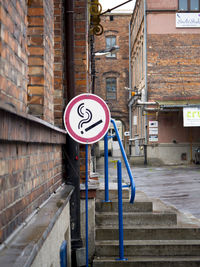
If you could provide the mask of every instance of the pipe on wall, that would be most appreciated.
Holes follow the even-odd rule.
[[[66,168],[67,179],[66,183],[74,186],[74,191],[71,198],[70,205],[70,211],[71,231],[72,263],[76,258],[76,249],[82,247],[81,233],[80,226],[80,171],[79,148],[79,144],[72,139],[67,134],[66,142],[66,146],[64,147],[64,151],[67,157],[65,162]],[[76,96],[75,82],[74,55],[74,34],[75,30],[74,15],[74,0],[65,0],[65,7],[64,5],[65,13],[65,18],[64,16],[65,24],[65,35],[66,55],[65,59],[66,77],[66,83],[67,87],[65,89],[66,106],[70,100]]]
[[[147,10],[146,4],[146,0],[144,0],[144,50],[145,68],[145,85],[144,102],[148,102],[148,98],[147,91],[148,93],[147,72],[147,23],[146,8]],[[147,129],[147,125],[148,121],[147,114],[145,114],[144,128],[145,134],[144,154],[144,163],[146,166],[147,162]]]
[[[132,77],[131,60],[131,21],[129,24],[129,88],[132,88]],[[133,137],[132,130],[132,104],[130,104],[129,106],[128,104],[129,112],[129,125],[130,139],[134,138]],[[131,142],[129,142],[129,154],[131,157]],[[129,91],[129,101],[131,98],[131,91]]]

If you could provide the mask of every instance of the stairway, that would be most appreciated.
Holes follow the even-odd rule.
[[[159,200],[150,201],[142,192],[136,192],[136,199],[134,204],[130,204],[128,200],[129,194],[127,189],[123,189],[123,199],[124,243],[124,253],[125,261],[116,260],[119,256],[118,225],[118,213],[117,190],[111,189],[110,194],[111,202],[106,203],[102,202],[104,195],[104,190],[99,190],[97,194],[96,205],[96,227],[95,256],[93,262],[93,267],[130,267],[195,267],[200,266],[200,225],[199,220],[188,218],[183,214],[177,211],[175,208],[167,206]]]

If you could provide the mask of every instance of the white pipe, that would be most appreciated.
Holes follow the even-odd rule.
[[[159,105],[159,103],[157,102],[144,102],[138,99],[137,102],[138,105]]]

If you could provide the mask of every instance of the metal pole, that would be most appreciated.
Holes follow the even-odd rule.
[[[121,162],[119,159],[117,163],[117,167],[118,185],[118,212],[119,230],[119,259],[116,260],[128,260],[124,258],[124,248],[123,231],[123,211],[122,194],[122,177],[121,166]]]
[[[105,182],[105,202],[110,202],[109,199],[109,188],[108,181],[109,183],[108,178],[108,133],[106,133],[106,135],[104,137],[104,166]]]
[[[60,267],[67,267],[67,242],[65,239],[62,243],[61,247],[60,248]]]
[[[129,23],[129,88],[132,88],[132,77],[131,60],[131,23]],[[129,139],[130,139],[134,138],[131,136],[133,135],[132,132],[132,105],[130,105],[129,108],[129,129],[130,135]],[[131,146],[132,144],[130,140],[129,141],[129,155],[131,156],[132,152],[131,154]],[[129,91],[129,101],[131,98],[131,91]]]
[[[148,96],[147,94],[148,90],[148,86],[147,77],[148,79],[147,72],[147,21],[146,4],[146,0],[144,0],[144,48],[145,66],[145,88],[144,101],[147,102],[148,102]],[[147,165],[147,142],[148,144],[147,135],[147,122],[148,124],[147,112],[145,112],[145,120],[144,125],[145,137],[144,154],[144,164]]]
[[[88,144],[86,144],[85,151],[85,199],[86,197],[85,202],[86,218],[86,267],[88,267]]]

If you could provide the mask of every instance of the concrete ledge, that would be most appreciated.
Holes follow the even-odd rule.
[[[62,185],[57,191],[57,192],[50,197],[42,207],[38,208],[37,212],[33,215],[31,219],[23,224],[18,231],[15,231],[15,235],[13,235],[12,239],[6,241],[1,245],[0,258],[0,266],[7,266],[5,267],[14,266],[24,267],[31,266],[36,266],[32,265],[37,255],[40,251],[45,242],[50,235],[56,223],[60,218],[62,213],[67,205],[67,213],[69,217],[69,201],[74,188],[71,186],[66,185]],[[70,224],[70,218],[65,218],[66,222],[68,219],[68,224]],[[59,250],[59,248],[55,247],[55,250]],[[65,234],[63,232],[63,240]],[[50,256],[53,257],[53,255]]]
[[[9,105],[3,104],[0,100],[0,118],[1,116],[0,125],[0,129],[3,129],[0,132],[0,140],[9,141],[23,142],[28,143],[41,143],[62,144],[66,144],[66,137],[67,133],[66,131],[55,126],[43,120],[28,114],[13,110]]]

